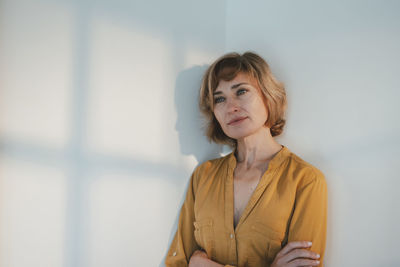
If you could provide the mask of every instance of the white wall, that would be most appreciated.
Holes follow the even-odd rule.
[[[198,162],[216,154],[218,147],[209,145],[201,134],[196,102],[198,85],[206,64],[224,52],[225,38],[225,1],[202,1],[197,3],[184,1],[142,1],[120,0],[88,1],[2,0],[0,11],[0,254],[0,267],[44,267],[161,266],[176,226],[177,217],[190,174]]]
[[[224,52],[254,50],[266,58],[276,76],[286,84],[289,103],[286,131],[279,141],[323,171],[327,177],[329,189],[329,218],[326,266],[399,266],[400,260],[397,249],[400,197],[396,193],[400,183],[397,179],[400,124],[398,116],[399,80],[394,78],[399,68],[400,26],[399,1],[347,1],[342,3],[313,1],[158,1],[104,0],[100,1],[0,0],[0,267],[23,267],[160,266],[176,228],[177,217],[191,172],[197,163],[219,155],[220,147],[208,144],[202,134],[196,99],[201,76],[207,65]]]
[[[286,84],[289,102],[286,131],[280,140],[293,151],[318,167],[325,173],[329,190],[328,235],[326,257],[326,266],[399,266],[400,214],[399,178],[400,124],[399,114],[400,82],[398,76],[400,68],[400,1],[356,1],[227,1],[227,26],[226,51],[254,50],[264,56],[270,64],[273,72]]]

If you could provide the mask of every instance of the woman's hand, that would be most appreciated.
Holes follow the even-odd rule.
[[[283,266],[287,267],[308,266],[316,266],[321,263],[317,260],[321,255],[304,248],[310,247],[312,242],[302,241],[292,241],[287,244],[282,250],[278,252],[271,266],[272,267],[279,267]]]
[[[223,266],[209,259],[207,255],[204,251],[198,250],[196,250],[192,255],[190,259],[189,266],[190,267],[218,267]]]

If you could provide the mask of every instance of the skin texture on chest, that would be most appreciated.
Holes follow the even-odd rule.
[[[262,176],[267,169],[269,164],[259,167],[254,167],[250,169],[246,169],[238,164],[234,174],[234,226],[236,227],[239,221],[241,216],[247,205]]]

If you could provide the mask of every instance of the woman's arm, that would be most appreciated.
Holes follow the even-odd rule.
[[[289,223],[288,235],[286,240],[284,240],[285,245],[276,255],[271,267],[278,267],[283,266],[287,267],[308,266],[323,266],[323,260],[325,247],[326,237],[327,209],[327,185],[323,174],[316,168],[313,173],[304,178],[298,186],[299,189],[296,192],[296,197],[294,206]]]
[[[313,169],[313,172],[300,184],[296,194],[296,197],[294,209],[288,231],[288,242],[295,241],[311,241],[312,243],[310,250],[320,255],[319,261],[321,262],[319,266],[323,266],[323,262],[326,240],[327,216],[327,185],[323,174],[317,169]]]
[[[207,255],[204,251],[198,250],[194,252],[190,259],[189,266],[190,267],[233,267],[235,266],[227,265],[223,265],[213,261],[209,259]]]
[[[180,212],[178,227],[166,257],[165,262],[166,267],[188,266],[190,258],[194,251],[200,249],[195,240],[194,233],[194,227],[193,223],[195,219],[194,216],[194,205],[195,195],[194,193],[198,178],[198,168],[196,168],[191,177],[189,185],[187,191],[185,200]]]

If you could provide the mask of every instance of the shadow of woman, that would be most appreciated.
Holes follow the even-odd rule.
[[[174,97],[177,116],[175,127],[178,133],[179,138],[180,152],[186,156],[193,156],[195,161],[199,164],[207,160],[220,157],[224,150],[224,146],[215,144],[209,142],[204,134],[204,130],[207,122],[203,119],[198,106],[199,94],[202,77],[208,66],[204,65],[205,66],[195,66],[180,72],[176,80],[175,87],[175,93]],[[180,209],[184,201],[186,194],[186,189],[184,194],[181,198],[179,209],[175,218],[175,221],[170,233],[168,244],[168,249],[176,232],[179,217]],[[187,188],[189,182],[189,178],[185,176],[186,182],[185,188]],[[165,254],[159,266],[164,266]]]

